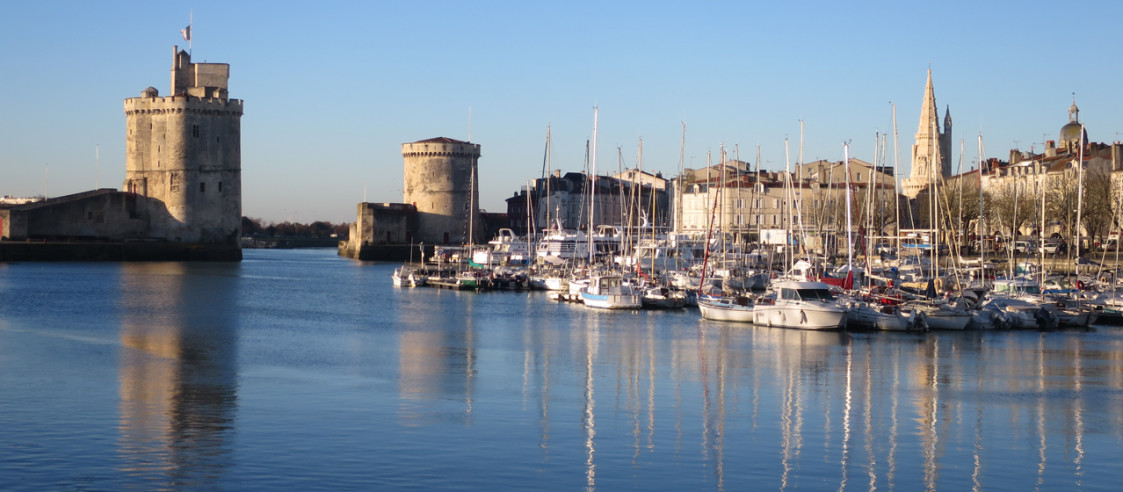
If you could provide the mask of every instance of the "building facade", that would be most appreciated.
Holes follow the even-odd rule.
[[[1079,111],[1074,101],[1069,110],[1069,121],[1061,127],[1057,140],[1048,140],[1041,152],[1011,149],[1008,162],[990,158],[981,168],[948,179],[947,186],[952,189],[965,189],[976,196],[980,189],[985,197],[985,209],[982,214],[972,211],[970,231],[976,234],[981,224],[985,227],[984,234],[1011,236],[1029,235],[1046,237],[1056,234],[1067,236],[1074,234],[1080,209],[1080,235],[1105,235],[1118,227],[1112,225],[1120,215],[1123,198],[1123,144],[1116,142],[1111,144],[1088,142],[1086,129],[1079,121]]]
[[[801,226],[806,230],[827,234],[846,230],[846,201],[848,184],[851,203],[851,224],[856,229],[866,224],[887,234],[895,230],[897,199],[892,169],[876,166],[856,158],[851,158],[847,175],[847,163],[822,160],[796,166],[792,173],[763,171],[752,172],[746,163],[735,161],[701,170],[688,170],[675,184],[681,187],[674,215],[680,219],[675,229],[680,232],[693,233],[706,231],[712,223],[714,229],[741,236],[755,242],[763,229],[793,229]]]
[[[593,228],[604,225],[624,227],[644,227],[647,231],[651,226],[663,231],[669,227],[668,212],[669,208],[668,183],[662,176],[635,170],[626,170],[614,176],[596,176],[594,180],[584,173],[571,172],[563,175],[557,170],[553,176],[537,179],[507,199],[508,227],[519,232],[557,228],[573,230],[586,230],[592,217]],[[595,185],[595,193],[589,192]]]

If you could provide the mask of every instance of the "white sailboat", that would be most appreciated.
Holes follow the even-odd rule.
[[[703,296],[698,299],[698,306],[703,318],[711,320],[753,323],[754,305],[751,299],[745,296],[717,297]]]

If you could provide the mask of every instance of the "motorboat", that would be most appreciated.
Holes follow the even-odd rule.
[[[580,289],[579,293],[584,304],[590,307],[606,309],[638,309],[642,307],[641,297],[632,284],[625,282],[622,275],[596,275],[588,278],[588,285]]]
[[[647,286],[642,289],[641,303],[644,308],[665,309],[678,309],[686,306],[688,299],[686,293],[681,291],[672,289],[665,286]]]
[[[830,292],[830,286],[822,282],[786,280],[772,283],[771,288],[773,293],[755,304],[753,310],[753,323],[764,326],[818,330],[840,329],[845,326],[847,310]]]

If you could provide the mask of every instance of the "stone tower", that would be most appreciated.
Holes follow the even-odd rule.
[[[221,63],[192,63],[189,54],[174,47],[171,74],[171,94],[161,98],[155,88],[147,87],[138,98],[127,98],[124,103],[127,130],[126,143],[126,171],[124,190],[148,198],[141,201],[151,236],[174,241],[238,245],[241,229],[240,120],[243,113],[243,101],[228,98],[229,65]]]
[[[940,132],[937,106],[936,106],[931,74],[929,69],[918,129],[912,150],[911,171],[910,177],[903,181],[903,193],[910,198],[916,198],[920,192],[928,186],[936,176],[937,171],[944,178],[949,177],[951,172],[951,123],[950,108],[946,111],[944,121],[944,132]]]
[[[403,201],[416,207],[418,215],[417,232],[414,240],[431,244],[459,244],[468,242],[469,230],[479,238],[482,225],[479,220],[478,173],[479,145],[447,138],[441,137],[401,145],[404,164],[404,178]]]

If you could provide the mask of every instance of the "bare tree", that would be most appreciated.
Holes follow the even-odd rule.
[[[1092,238],[1101,238],[1111,227],[1113,216],[1113,204],[1118,203],[1120,191],[1113,187],[1110,172],[1103,168],[1086,169],[1083,196],[1083,205],[1081,221],[1086,233]]]
[[[1014,185],[1010,184],[988,193],[990,199],[984,199],[988,203],[987,212],[987,219],[992,228],[999,231],[1004,230],[1008,231],[1011,235],[1016,237],[1022,227],[1031,223],[1035,212],[1035,204],[1031,194],[1017,189]]]

